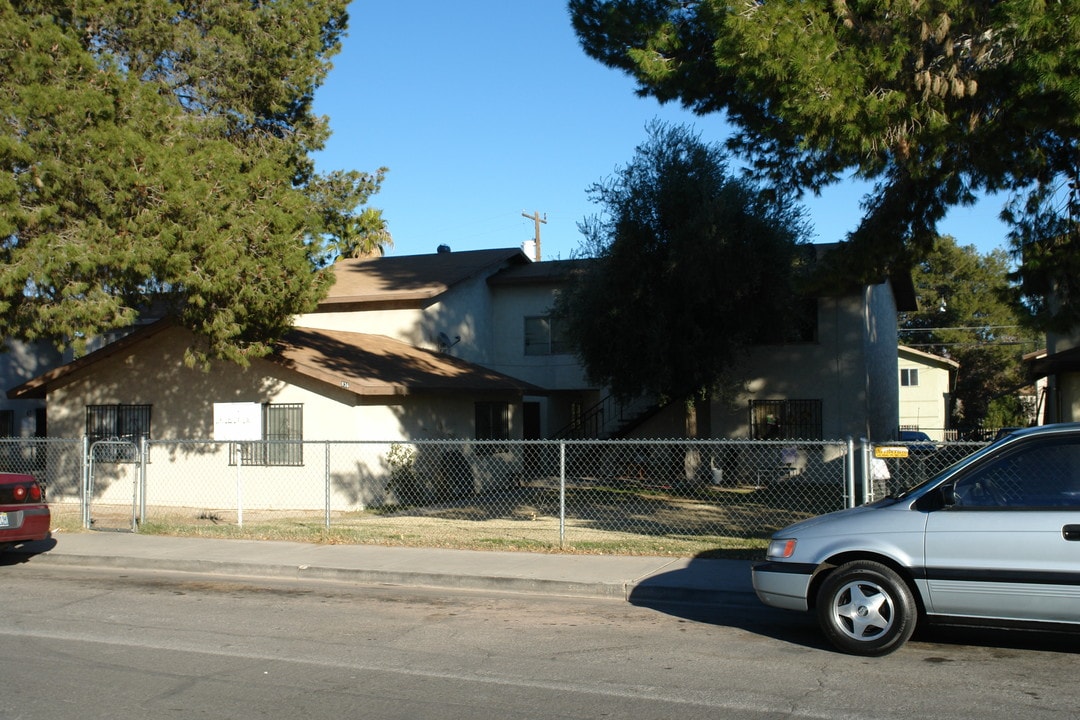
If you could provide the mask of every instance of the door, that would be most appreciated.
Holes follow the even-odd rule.
[[[535,441],[541,439],[541,406],[539,402],[528,401],[523,404],[523,439],[527,441]],[[523,474],[527,477],[534,477],[542,474],[540,459],[540,445],[534,442],[526,442],[523,449]]]
[[[1066,622],[1080,622],[1080,434],[1031,438],[1003,448],[1001,452],[968,469],[945,489],[950,506],[930,513],[926,528],[926,580],[932,613],[973,617]]]

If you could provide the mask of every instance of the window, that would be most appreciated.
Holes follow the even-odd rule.
[[[151,421],[151,405],[120,405],[99,405],[87,406],[86,433],[91,442],[99,440],[127,440],[137,444],[141,439],[150,437]]]
[[[919,386],[919,369],[900,369],[900,382],[901,386]]]
[[[262,415],[262,442],[240,443],[242,461],[244,465],[303,466],[303,404],[264,404]]]
[[[822,400],[751,400],[750,405],[750,413],[751,435],[753,439],[768,440],[780,439],[815,440],[822,440]]]
[[[525,356],[538,356],[562,354],[567,354],[571,351],[566,333],[564,320],[550,316],[535,316],[524,319]]]
[[[86,434],[90,444],[105,441],[126,441],[138,448],[142,439],[151,437],[151,405],[92,405],[86,407]],[[133,461],[138,453],[132,453],[130,449],[117,444],[104,446],[95,453],[95,459],[115,462]]]
[[[774,325],[760,325],[753,339],[754,344],[767,345],[814,343],[818,341],[819,324],[818,319],[818,300],[814,298],[804,298],[795,302],[792,307],[789,322],[782,326]]]
[[[475,407],[475,439],[480,440],[508,440],[510,436],[510,404],[503,402],[476,402]],[[502,451],[504,447],[494,444],[477,445],[477,453],[482,454],[492,454]]]
[[[979,468],[957,481],[954,487],[954,504],[959,507],[992,508],[1080,508],[1080,445],[1070,439],[1022,447],[1011,454]]]

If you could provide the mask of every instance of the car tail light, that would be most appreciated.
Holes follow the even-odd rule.
[[[41,488],[37,483],[26,485],[15,485],[11,487],[11,497],[13,501],[17,503],[28,502],[40,502],[43,497],[43,492]]]

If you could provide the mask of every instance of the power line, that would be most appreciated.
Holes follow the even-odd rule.
[[[1022,328],[1024,326],[1018,325],[982,325],[980,326],[941,327],[915,328],[898,328],[898,332],[930,332],[956,330],[972,331],[979,330],[1012,329]]]

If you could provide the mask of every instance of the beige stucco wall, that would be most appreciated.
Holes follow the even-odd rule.
[[[839,298],[821,298],[818,303],[819,321],[817,342],[753,348],[746,362],[735,371],[742,391],[730,402],[717,403],[713,410],[713,434],[718,437],[747,438],[750,434],[749,404],[751,400],[822,400],[822,432],[824,440],[864,436],[869,432],[868,421],[869,397],[867,345],[863,341],[867,323],[865,306],[860,296]]]
[[[831,440],[865,437],[876,440],[892,439],[899,413],[895,319],[895,306],[888,284],[871,287],[862,295],[820,299],[818,303],[819,322],[817,342],[753,347],[743,363],[733,370],[732,385],[738,390],[733,397],[715,402],[712,409],[712,438],[748,438],[751,432],[749,406],[751,400],[822,400],[822,439]],[[674,403],[634,433],[640,437],[684,437],[685,410],[681,403]]]

